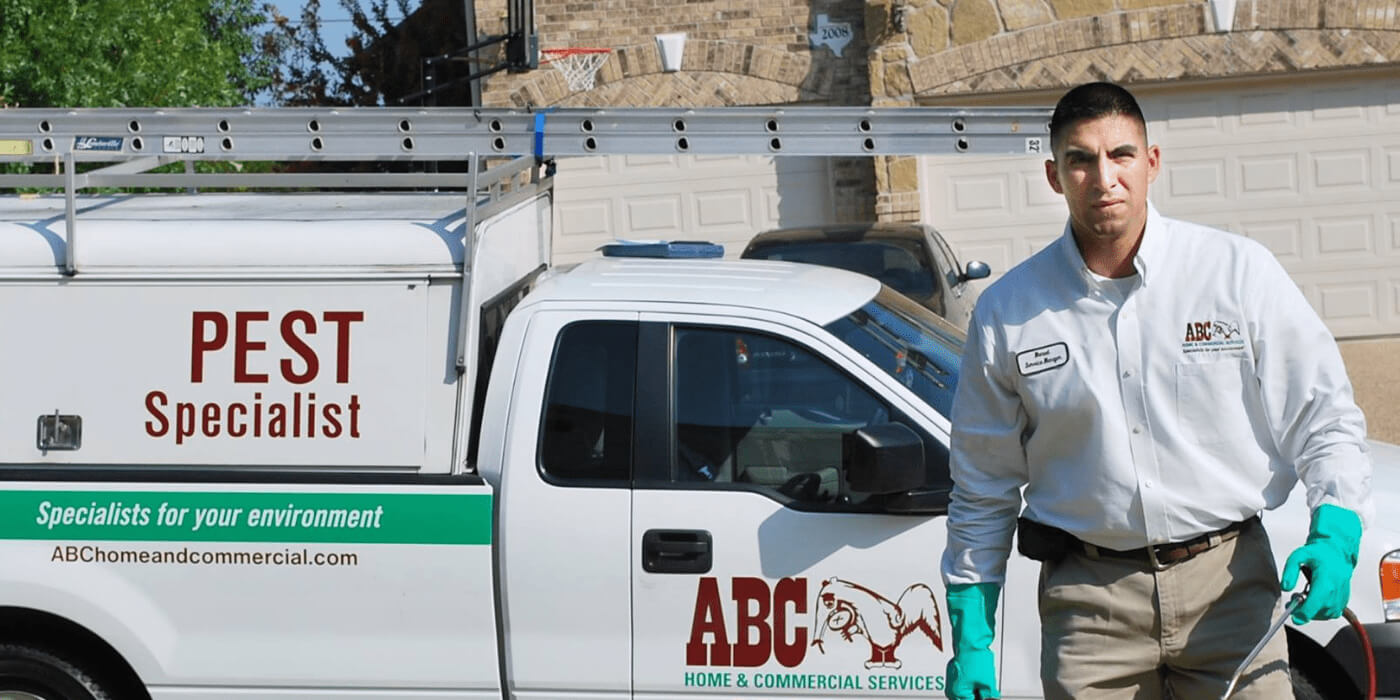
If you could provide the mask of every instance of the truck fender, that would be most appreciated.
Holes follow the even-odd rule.
[[[44,584],[30,571],[30,576],[17,576],[21,571],[12,572],[10,579],[0,584],[0,597],[7,605],[0,609],[0,629],[4,629],[6,620],[25,620],[26,626],[16,636],[35,637],[44,631],[28,628],[33,621],[51,618],[65,621],[85,631],[112,648],[131,670],[146,684],[158,683],[164,678],[160,658],[176,653],[177,640],[175,631],[160,607],[123,578],[99,567],[80,576],[48,577]],[[95,591],[103,592],[100,600],[91,594]]]

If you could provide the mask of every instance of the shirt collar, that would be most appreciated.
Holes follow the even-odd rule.
[[[1149,201],[1144,233],[1133,262],[1139,277],[1139,284],[1145,287],[1153,269],[1160,265],[1166,253],[1167,239],[1164,220]],[[1074,238],[1072,227],[1072,219],[1067,219],[1060,241],[1062,253],[1071,270],[1075,270],[1087,288],[1093,289],[1098,284],[1082,257]]]

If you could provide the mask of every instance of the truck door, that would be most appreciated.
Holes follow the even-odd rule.
[[[633,426],[638,328],[636,313],[601,314],[566,311],[533,311],[525,332],[511,388],[492,378],[492,392],[508,392],[510,409],[501,470],[487,479],[500,479],[498,548],[505,651],[504,671],[510,697],[549,698],[628,698],[631,690],[630,491],[634,433]],[[487,405],[505,407],[492,393]],[[517,341],[505,337],[502,347],[516,347]],[[483,463],[494,462],[484,447]],[[483,436],[494,429],[485,424]]]
[[[639,378],[658,391],[638,393],[638,433],[655,437],[638,444],[636,485],[632,502],[634,683],[637,698],[673,698],[701,693],[727,697],[775,697],[802,694],[836,697],[941,697],[951,644],[939,568],[946,537],[942,515],[889,514],[883,497],[853,492],[847,484],[841,436],[861,427],[901,422],[923,438],[931,489],[947,491],[946,431],[918,415],[930,409],[906,402],[887,382],[820,338],[774,322],[696,316],[693,322],[643,323]]]

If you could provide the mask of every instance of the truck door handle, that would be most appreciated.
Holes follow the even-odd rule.
[[[693,574],[709,572],[712,566],[712,537],[710,532],[701,530],[679,530],[653,529],[645,532],[642,539],[642,562],[644,570],[651,573],[670,573]]]

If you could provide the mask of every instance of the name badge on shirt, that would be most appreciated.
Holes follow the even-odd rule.
[[[1030,376],[1061,367],[1068,363],[1069,355],[1066,343],[1060,342],[1017,353],[1016,357],[1020,374],[1024,376]]]

